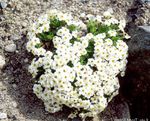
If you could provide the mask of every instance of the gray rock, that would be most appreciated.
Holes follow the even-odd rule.
[[[131,28],[130,29],[131,40],[128,41],[129,50],[129,54],[127,68],[125,77],[121,79],[120,80],[121,87],[121,91],[131,103],[130,107],[134,113],[132,113],[132,117],[140,118],[141,117],[149,117],[150,111],[149,112],[150,101],[149,97],[150,91],[149,89],[150,85],[150,33],[142,30],[138,28]],[[132,29],[134,30],[131,31],[131,29]]]
[[[5,46],[5,51],[10,52],[15,52],[16,50],[16,45],[14,44],[10,44]]]
[[[25,58],[24,61],[26,63],[29,61],[28,58]]]
[[[11,40],[18,40],[22,37],[20,35],[16,34],[15,34],[11,36],[10,39]]]
[[[141,29],[145,31],[146,32],[150,33],[150,26],[139,26],[139,29]]]
[[[0,56],[0,69],[2,69],[5,64],[5,59],[1,54]]]
[[[2,48],[3,50],[4,46],[4,42],[1,38],[0,41],[0,48]]]
[[[16,108],[17,107],[17,103],[15,101],[14,103],[13,101],[12,106]]]
[[[150,0],[139,0],[140,3],[149,3],[150,1]]]
[[[130,119],[130,113],[129,108],[127,103],[122,96],[118,95],[119,96],[114,97],[110,103],[109,103],[107,107],[103,112],[98,115],[100,116],[98,116],[100,121],[102,120],[105,121],[114,121],[116,119]]]
[[[5,113],[0,112],[0,120],[5,119],[7,118],[7,114]]]
[[[22,22],[22,26],[25,27],[27,26],[27,23],[26,22]]]
[[[17,86],[18,85],[14,84],[12,85],[15,90],[17,87]]]
[[[82,3],[87,3],[89,1],[87,0],[81,0]]]
[[[0,5],[2,9],[5,9],[7,7],[7,3],[2,1],[1,3],[0,1]]]
[[[150,32],[149,34],[150,30],[148,33],[148,26],[146,30],[146,28],[141,28],[145,30],[144,31],[140,29],[138,29],[134,30],[133,36],[132,36],[131,40],[127,43],[129,47],[129,50],[130,56],[134,56],[134,57],[138,56],[137,57],[141,54],[142,55],[140,59],[148,58],[147,57],[149,56],[147,55],[146,54],[147,51],[150,55],[149,49],[150,51]],[[136,60],[137,64],[139,60]],[[139,59],[138,57],[137,59]],[[141,60],[143,61],[145,60]],[[132,63],[134,63],[133,61]]]

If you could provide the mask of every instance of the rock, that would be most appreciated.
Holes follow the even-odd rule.
[[[5,64],[5,58],[4,57],[0,55],[0,69],[2,69]]]
[[[7,114],[5,113],[0,112],[0,121],[2,119],[6,119],[7,118]]]
[[[3,50],[4,46],[4,40],[3,42],[0,38],[0,48],[2,48]]]
[[[87,3],[89,1],[87,0],[81,0],[82,3]]]
[[[22,22],[22,26],[25,27],[27,26],[27,23],[26,22]]]
[[[17,107],[17,103],[15,102],[12,103],[13,107],[17,108],[15,107]]]
[[[149,117],[150,112],[149,108],[150,106],[150,98],[149,100],[150,94],[150,52],[150,33],[142,30],[138,28],[130,28],[130,32],[131,38],[127,43],[129,47],[129,54],[127,68],[125,77],[120,79],[121,89],[122,94],[128,99],[131,104],[130,110],[131,108],[132,110],[130,111],[135,113],[132,113],[132,118],[138,118],[145,117],[145,118]]]
[[[150,2],[150,0],[138,0],[142,3],[145,3]]]
[[[3,83],[1,81],[0,84],[0,92],[5,91],[3,90],[7,90]]]
[[[6,46],[5,47],[5,51],[9,52],[13,52],[16,51],[16,45],[14,44],[10,44]]]
[[[139,29],[141,29],[145,31],[146,32],[150,33],[150,26],[139,26]]]
[[[135,63],[139,64],[135,66],[137,66],[142,64],[146,65],[145,64],[147,65],[149,63],[144,63],[146,62],[150,59],[148,59],[150,52],[150,34],[148,33],[148,29],[146,32],[146,30],[144,31],[140,29],[136,28],[136,30],[134,30],[133,36],[129,42],[127,43],[129,47],[129,55],[130,53],[129,57],[133,57],[132,59],[134,58],[135,60],[131,62],[132,64]],[[144,61],[141,63],[139,62]],[[147,61],[145,60],[146,58],[147,60]]]
[[[29,61],[28,58],[25,58],[24,61],[26,63]]]
[[[127,103],[121,95],[117,95],[119,96],[114,97],[108,105],[106,109],[101,113],[98,115],[99,119],[99,121],[103,120],[106,121],[110,121],[108,120],[112,121],[116,119],[130,119],[130,113],[129,108]]]
[[[14,84],[12,85],[15,90],[17,87],[17,86],[18,85]]]
[[[0,1],[0,6],[3,10],[4,9],[7,7],[7,3],[2,1],[1,3]]]
[[[11,36],[10,39],[11,40],[18,40],[22,37],[20,35],[16,34],[15,34]]]

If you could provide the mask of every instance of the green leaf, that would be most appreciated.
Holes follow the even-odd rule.
[[[66,25],[66,22],[65,21],[61,21],[59,20],[55,17],[51,19],[50,22],[50,27],[53,28],[59,28]]]
[[[80,57],[80,62],[83,66],[84,65],[86,64],[88,60],[88,56],[87,55],[83,55],[81,56]]]
[[[110,30],[114,30],[113,29],[117,30],[118,29],[118,25],[116,24],[112,24],[109,26],[105,25],[101,23],[99,23],[96,21],[94,21],[90,20],[87,24],[88,33],[91,33],[95,35],[102,33],[106,33]]]
[[[38,69],[37,76],[34,78],[38,80],[42,74],[43,75],[45,72],[45,71],[43,67],[39,67],[38,66],[37,71]]]
[[[98,33],[107,33],[109,30],[109,26],[101,24],[99,24],[98,29]]]
[[[70,43],[74,44],[75,41],[81,41],[78,39],[73,37],[70,41]]]
[[[109,26],[111,30],[118,30],[119,29],[118,24],[112,24]]]
[[[62,28],[61,27],[66,25],[66,22],[65,21],[61,21],[59,20],[55,17],[54,17],[50,19],[50,28],[48,32],[46,32],[38,33],[37,36],[39,39],[45,42],[46,41],[51,41],[52,40],[55,35],[56,37],[56,31],[57,33],[58,29]]]
[[[87,25],[88,32],[94,34],[95,36],[97,32],[97,28],[98,24],[96,21],[92,21],[92,20],[88,22]]]
[[[79,98],[81,98],[83,100],[88,100],[88,98],[84,97],[86,96],[80,95]],[[86,111],[86,110],[85,109],[85,111]]]
[[[114,36],[116,37],[111,37],[111,39],[113,40],[113,44],[115,47],[118,40],[123,40],[123,37],[119,36]]]
[[[67,27],[71,32],[77,30],[77,27],[76,26],[72,24],[73,25],[70,25]]]
[[[94,41],[92,40],[90,40],[87,48],[86,47],[87,54],[80,56],[80,63],[83,65],[87,64],[89,58],[92,58],[94,53]]]
[[[48,40],[52,40],[54,36],[54,33],[50,32],[49,31],[47,36],[46,34],[46,37]]]
[[[68,66],[73,67],[74,66],[72,62],[70,60],[67,64]]]
[[[118,35],[117,36],[110,38],[114,41],[121,40],[123,40],[123,37]]]
[[[43,44],[39,43],[35,45],[35,48],[39,48],[43,46],[41,45]]]
[[[55,33],[51,32],[45,32],[37,34],[37,37],[43,41],[48,41],[52,40],[55,35]]]

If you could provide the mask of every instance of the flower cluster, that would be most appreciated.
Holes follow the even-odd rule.
[[[93,117],[100,112],[104,110],[108,103],[117,93],[119,88],[118,75],[124,76],[124,72],[126,67],[127,61],[127,55],[128,47],[123,40],[124,38],[128,38],[127,34],[123,31],[125,26],[124,21],[120,21],[114,18],[111,12],[106,11],[103,16],[97,16],[89,15],[81,16],[81,20],[78,19],[69,14],[60,12],[56,10],[52,10],[41,16],[32,26],[31,30],[28,34],[29,38],[29,42],[27,44],[27,50],[32,53],[35,57],[29,67],[29,71],[32,75],[35,80],[35,83],[33,89],[34,93],[44,102],[46,110],[52,113],[62,110],[63,105],[67,106],[74,109],[76,115],[77,113],[80,117],[84,118],[88,116]]]

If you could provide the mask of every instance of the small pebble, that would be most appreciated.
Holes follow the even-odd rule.
[[[25,27],[27,26],[27,23],[26,22],[22,22],[22,26]]]
[[[13,52],[16,51],[16,45],[14,44],[10,44],[5,46],[5,51],[9,52]]]
[[[28,58],[27,58],[23,60],[25,61],[23,62],[27,63],[28,62]]]
[[[0,69],[2,69],[5,64],[5,58],[4,57],[0,55]]]
[[[0,92],[4,91],[5,89],[6,91],[6,87],[2,84],[4,83],[0,82]]]
[[[0,119],[6,119],[7,118],[7,114],[5,113],[0,112]]]
[[[89,1],[87,0],[81,0],[82,3],[87,3]]]
[[[2,1],[1,3],[0,1],[0,5],[2,9],[5,9],[7,7],[7,3]]]
[[[83,18],[87,17],[86,16],[86,14],[85,13],[81,13],[80,17],[81,16]]]
[[[14,101],[12,105],[14,105],[12,106],[16,108],[17,107],[17,103],[15,102]]]
[[[15,90],[17,87],[17,86],[18,85],[14,84],[12,85]]]
[[[10,38],[10,40],[19,40],[21,38],[20,35],[14,34],[16,35],[12,35]]]

